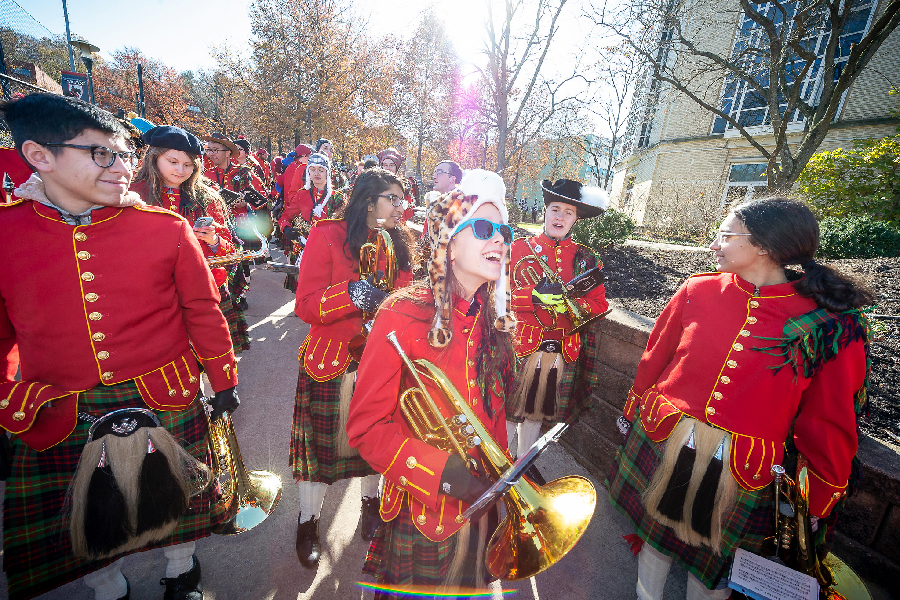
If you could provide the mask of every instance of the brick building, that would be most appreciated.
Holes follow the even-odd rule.
[[[635,95],[628,135],[615,168],[611,192],[611,204],[630,214],[639,225],[658,228],[681,225],[681,229],[707,225],[721,216],[725,207],[733,202],[752,197],[755,189],[765,185],[765,161],[759,151],[724,120],[705,110],[688,97],[654,81],[647,75],[643,88]],[[894,30],[846,94],[820,151],[849,145],[850,140],[893,135],[900,121],[892,113],[900,103],[897,96],[888,95],[892,86],[900,88],[900,31]],[[696,94],[713,105],[717,102],[768,148],[773,145],[765,107],[742,83],[709,76],[695,78]],[[719,55],[728,56],[738,43],[746,43],[748,24],[737,0],[726,0],[715,7],[716,14],[694,14],[692,19],[697,41]],[[883,0],[862,0],[841,37],[841,48],[848,48],[865,34],[874,18],[888,4]],[[804,123],[798,119],[788,125],[788,141],[793,147],[802,140]],[[812,74],[804,84],[803,96],[814,100],[820,81]],[[812,41],[820,56],[828,37],[827,32]],[[836,55],[836,66],[840,66],[841,57]]]

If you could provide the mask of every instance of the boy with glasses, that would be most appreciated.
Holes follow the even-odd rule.
[[[517,386],[506,402],[508,440],[518,430],[518,457],[525,453],[537,439],[543,422],[562,422],[581,409],[580,403],[591,396],[580,380],[569,390],[572,378],[587,377],[591,374],[573,370],[580,353],[592,347],[587,339],[583,350],[581,333],[573,332],[574,326],[568,304],[573,304],[588,317],[603,314],[608,308],[602,276],[597,269],[602,269],[602,264],[591,250],[574,242],[570,237],[572,228],[579,218],[591,218],[602,214],[609,201],[603,189],[584,186],[576,181],[561,179],[552,184],[548,179],[542,182],[545,211],[544,232],[533,237],[516,239],[511,249],[512,279],[512,305],[518,323],[516,333],[516,351],[519,363]],[[559,281],[565,282],[565,291]]]
[[[12,461],[4,497],[4,562],[10,599],[30,598],[82,577],[98,600],[129,598],[129,584],[120,571],[123,554],[163,546],[168,562],[164,580],[166,599],[195,600],[202,598],[199,563],[194,555],[194,540],[210,535],[212,491],[207,488],[175,508],[176,497],[156,486],[143,490],[114,517],[116,480],[137,475],[117,461],[111,435],[102,437],[104,454],[96,468],[87,494],[81,497],[73,486],[72,514],[86,506],[104,507],[91,528],[85,516],[84,527],[93,548],[107,547],[113,550],[77,555],[63,513],[69,488],[94,421],[106,417],[118,439],[135,430],[129,419],[116,420],[110,413],[122,409],[138,409],[171,434],[194,460],[208,465],[208,424],[199,400],[199,358],[215,392],[212,418],[237,408],[237,374],[230,333],[219,307],[218,291],[190,223],[168,210],[145,205],[128,189],[132,176],[128,133],[112,114],[76,99],[48,94],[33,94],[2,106],[18,151],[35,172],[15,193],[19,201],[0,207],[0,225],[5,237],[0,259],[7,268],[0,285],[0,356],[5,357],[0,393],[0,426],[12,432]],[[173,526],[146,536],[137,535],[128,515],[136,507],[138,524],[150,504],[154,511],[172,511]],[[148,453],[135,467],[143,473],[160,447],[149,448],[143,425],[132,439]],[[39,248],[36,252],[20,252],[23,247]]]

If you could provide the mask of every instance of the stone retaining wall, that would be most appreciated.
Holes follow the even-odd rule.
[[[863,435],[860,440],[859,457],[864,471],[859,492],[848,500],[838,523],[834,551],[863,577],[889,589],[896,589],[900,580],[900,459],[900,449]],[[600,481],[605,479],[621,438],[615,423],[624,406],[624,401],[634,379],[640,358],[646,346],[654,320],[617,308],[601,324],[597,342],[600,347],[600,389],[595,392],[595,408],[577,422],[562,438],[562,443],[570,454]]]

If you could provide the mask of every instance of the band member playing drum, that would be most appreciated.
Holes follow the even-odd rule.
[[[808,509],[814,523],[830,515],[845,492],[857,446],[856,412],[865,400],[869,330],[860,308],[870,303],[873,294],[813,259],[819,244],[819,224],[805,204],[781,198],[767,198],[740,205],[727,216],[710,246],[718,263],[718,273],[694,275],[685,282],[656,321],[619,423],[628,434],[612,470],[610,500],[631,520],[643,545],[639,555],[637,593],[639,599],[662,599],[667,574],[673,559],[689,572],[687,599],[729,598],[728,568],[737,547],[762,555],[763,539],[772,533],[773,465],[783,465],[786,446],[808,463]],[[785,269],[789,265],[801,265],[802,272]],[[830,522],[817,532],[833,531]]]
[[[588,368],[574,372],[579,354],[595,352],[594,336],[572,331],[581,324],[604,313],[608,307],[601,273],[602,264],[591,250],[574,242],[569,235],[577,220],[599,216],[608,204],[608,197],[602,189],[584,186],[576,181],[562,179],[552,183],[546,180],[542,182],[545,211],[543,233],[532,237],[517,239],[511,246],[512,282],[512,306],[517,319],[516,348],[519,364],[516,390],[507,400],[506,411],[509,440],[518,427],[518,456],[522,455],[539,438],[542,422],[566,421],[591,396],[584,380],[595,376]],[[577,286],[572,291],[564,290],[563,283]],[[563,374],[566,370],[569,377],[564,381]]]
[[[317,564],[320,552],[318,532],[319,516],[328,486],[341,479],[362,477],[362,537],[369,540],[380,522],[378,515],[378,475],[346,441],[346,419],[358,364],[351,355],[351,344],[363,332],[364,314],[373,314],[388,292],[372,284],[389,272],[396,274],[388,289],[398,288],[411,283],[412,235],[399,221],[405,206],[402,187],[395,175],[381,169],[373,169],[358,177],[343,220],[321,219],[311,229],[306,250],[315,260],[303,260],[299,271],[295,313],[310,326],[310,332],[300,348],[300,365],[290,451],[290,464],[299,483],[300,501],[296,546],[298,558],[305,567]],[[368,250],[383,243],[382,232],[388,232],[392,250],[372,257]],[[361,266],[370,273],[361,280]],[[309,170],[318,166],[311,159]]]
[[[214,417],[237,407],[237,373],[228,327],[218,305],[220,298],[198,241],[185,219],[162,208],[145,205],[130,191],[132,149],[126,142],[130,135],[113,115],[83,101],[51,94],[32,94],[2,106],[17,149],[36,173],[15,191],[19,201],[0,207],[0,226],[5,236],[0,259],[6,267],[0,286],[0,354],[5,360],[0,388],[0,426],[13,433],[11,473],[5,482],[3,548],[10,600],[32,598],[82,576],[97,600],[129,598],[129,584],[121,573],[122,555],[161,546],[168,560],[164,583],[166,599],[195,600],[202,597],[201,570],[194,553],[194,541],[209,534],[212,490],[208,487],[208,421],[198,400],[200,361],[216,393],[212,401]],[[41,251],[21,252],[27,246]]]
[[[348,425],[350,441],[365,461],[385,476],[385,486],[381,501],[381,515],[385,522],[371,543],[364,570],[384,584],[448,589],[486,587],[483,555],[484,537],[494,532],[486,521],[495,514],[493,510],[471,526],[461,515],[491,484],[474,448],[468,452],[480,471],[472,472],[460,455],[438,449],[417,438],[402,412],[399,395],[417,383],[387,336],[392,332],[410,359],[427,359],[443,371],[501,448],[506,450],[504,399],[513,382],[514,355],[512,333],[516,325],[510,311],[507,287],[511,229],[507,224],[505,185],[497,174],[475,169],[464,176],[459,188],[435,201],[426,222],[437,249],[430,264],[430,285],[419,285],[391,296],[378,312],[360,367]],[[434,399],[443,397],[428,378],[424,386]],[[375,598],[395,597],[380,592]]]
[[[231,235],[226,225],[225,206],[218,194],[201,174],[203,148],[199,138],[180,128],[169,126],[161,126],[149,130],[142,135],[143,141],[148,144],[149,149],[131,187],[148,204],[162,207],[181,215],[194,225],[193,229],[205,256],[224,256],[236,251]],[[247,322],[243,312],[237,309],[228,290],[226,268],[211,269],[221,298],[219,306],[228,323],[235,354],[251,348]],[[208,225],[200,221],[201,217],[209,217],[213,220]]]

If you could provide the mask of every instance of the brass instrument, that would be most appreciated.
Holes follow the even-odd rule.
[[[793,569],[814,577],[820,585],[820,598],[827,600],[871,600],[871,596],[863,583],[850,567],[830,552],[825,558],[820,560],[816,552],[808,509],[809,505],[808,471],[805,458],[801,454],[798,458],[798,468],[796,480],[786,476],[783,465],[773,465],[772,472],[775,478],[775,506],[774,560]]]
[[[372,278],[373,286],[387,293],[391,293],[394,289],[396,284],[397,270],[396,258],[392,241],[388,231],[379,227],[374,230],[374,241],[370,232],[369,241],[361,246],[359,264],[360,280]],[[360,332],[350,341],[349,348],[350,355],[354,360],[359,361],[362,355],[370,328],[370,322],[375,313],[363,312],[363,326]],[[384,256],[386,265],[384,271],[377,269],[382,256]]]
[[[545,570],[564,556],[574,547],[587,528],[594,511],[597,493],[590,481],[580,476],[567,476],[540,487],[523,476],[503,497],[507,513],[487,544],[485,557],[486,567],[493,576],[506,580],[517,580],[531,577]],[[475,459],[466,452],[471,448],[478,448],[491,478],[496,481],[513,465],[510,457],[492,437],[449,379],[437,366],[425,359],[410,360],[399,344],[395,332],[386,335],[416,380],[417,386],[404,391],[399,400],[401,411],[418,439],[443,450],[457,453],[469,466],[477,466]],[[443,417],[440,409],[425,387],[423,377],[433,382],[446,398],[453,416],[448,420]]]
[[[253,226],[253,231],[261,243],[261,249],[253,251],[245,251],[240,249],[233,253],[222,256],[214,256],[206,257],[207,264],[211,268],[219,268],[247,261],[270,257],[269,247],[267,239],[261,234],[255,226]]]
[[[212,457],[214,481],[221,489],[221,496],[217,508],[224,511],[226,515],[222,523],[212,528],[213,533],[224,535],[238,534],[251,529],[265,520],[275,509],[281,497],[282,485],[280,477],[273,473],[261,470],[247,471],[238,444],[231,418],[226,411],[220,418],[209,422],[209,444]]]
[[[546,262],[534,249],[529,241],[525,239],[525,242],[533,253],[518,260],[511,271],[513,285],[519,287],[530,285],[537,285],[544,276],[549,282],[560,284],[567,314],[572,323],[572,328],[564,333],[570,335],[583,329],[595,321],[605,316],[609,311],[596,315],[592,315],[583,309],[577,302],[573,301],[567,290],[566,283]],[[540,277],[534,266],[530,263],[534,263],[535,261],[542,271]],[[556,322],[556,317],[554,312],[553,321],[551,328],[555,328]]]

